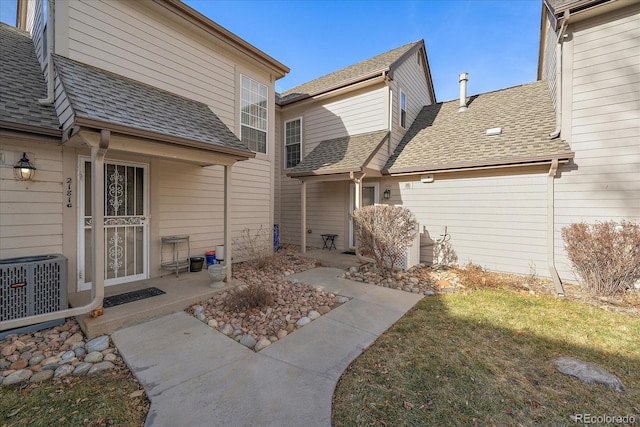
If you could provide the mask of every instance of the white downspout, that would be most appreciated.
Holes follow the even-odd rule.
[[[560,135],[562,127],[562,79],[563,47],[564,33],[567,27],[570,15],[569,11],[567,9],[564,13],[561,27],[557,38],[556,45],[556,110],[556,128],[553,132],[549,134],[550,139],[555,139]]]
[[[47,88],[47,98],[38,100],[39,103],[43,105],[49,105],[54,103],[54,83],[55,77],[53,69],[54,36],[53,26],[54,24],[54,0],[47,0],[47,53],[47,65],[48,69]]]
[[[559,163],[558,159],[553,159],[548,175],[547,194],[548,198],[547,203],[547,212],[548,216],[547,229],[547,249],[548,267],[556,290],[559,296],[565,296],[564,291],[560,277],[555,266],[555,249],[554,245],[555,241],[555,222],[554,189],[554,180],[558,169]]]
[[[91,202],[92,210],[92,264],[94,268],[91,292],[92,300],[86,305],[69,309],[4,321],[0,322],[0,331],[17,328],[60,319],[67,317],[72,317],[95,311],[98,315],[102,306],[104,295],[104,189],[104,158],[109,145],[110,137],[110,131],[102,130],[99,145],[91,147],[92,189],[92,198]]]
[[[306,253],[307,241],[307,214],[306,210],[307,200],[307,184],[305,180],[301,180],[301,196],[300,200],[301,206],[301,242],[300,244],[301,246],[300,250],[302,254]]]

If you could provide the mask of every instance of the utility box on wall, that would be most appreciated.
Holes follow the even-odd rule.
[[[60,254],[45,255],[6,259],[0,260],[0,321],[3,321],[68,309],[67,290],[67,258]]]

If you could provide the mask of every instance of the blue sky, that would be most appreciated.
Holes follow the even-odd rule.
[[[276,82],[276,90],[283,91],[320,76],[408,43],[424,38],[438,102],[454,99],[458,96],[458,73],[470,72],[469,93],[474,94],[534,81],[536,77],[541,5],[542,0],[502,0],[340,1],[249,1],[185,0],[189,5],[291,68],[291,72],[284,78]],[[15,0],[0,0],[0,20],[15,26]]]

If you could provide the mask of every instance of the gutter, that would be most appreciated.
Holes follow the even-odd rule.
[[[562,159],[559,163],[567,163],[569,159],[573,159],[576,153],[570,152],[557,154],[552,157],[546,156],[539,156],[511,159],[508,163],[496,164],[492,164],[473,162],[460,163],[444,166],[440,168],[429,169],[425,168],[402,168],[394,170],[386,169],[382,171],[383,175],[396,176],[437,173],[460,172],[489,169],[494,169],[515,167],[534,166],[548,164],[554,160]]]
[[[91,294],[92,298],[88,305],[37,315],[19,318],[0,322],[0,330],[8,330],[44,322],[82,315],[91,312],[95,315],[102,314],[102,307],[104,295],[104,247],[102,243],[104,239],[104,190],[102,186],[104,179],[104,160],[110,141],[110,131],[102,130],[98,145],[91,147],[92,183],[93,188],[91,204],[93,213],[92,230],[92,246],[91,257],[94,268],[94,276],[92,282]]]
[[[176,145],[194,148],[236,156],[247,159],[256,157],[256,153],[246,150],[215,144],[217,143],[199,141],[177,136],[150,131],[109,122],[83,117],[76,117],[75,124],[81,126],[96,129],[108,130],[112,132],[156,141],[166,143],[171,143]]]
[[[556,106],[556,129],[548,135],[550,139],[554,139],[560,136],[562,125],[562,74],[563,52],[563,46],[564,34],[566,30],[570,16],[569,10],[566,10],[564,13],[560,30],[558,34],[556,49],[556,97],[557,101]]]
[[[308,94],[301,94],[293,98],[284,101],[280,101],[277,105],[284,106],[305,100],[312,98],[317,99],[324,96],[335,95],[332,92],[360,83],[373,83],[378,79],[383,82],[387,77],[388,68],[377,70],[368,74],[343,81],[336,85],[325,88],[317,92],[313,92]],[[281,95],[281,97],[285,97],[288,95]],[[371,82],[367,81],[372,80]]]
[[[5,129],[15,131],[26,132],[60,138],[63,136],[63,132],[61,129],[53,128],[48,128],[31,125],[0,120],[0,129]]]
[[[558,171],[559,163],[559,159],[553,159],[548,175],[547,196],[547,253],[548,267],[558,296],[563,297],[565,296],[563,286],[555,265],[555,249],[554,245],[555,237],[555,217],[554,194],[554,180]]]
[[[54,18],[54,4],[53,0],[47,0],[47,53],[47,66],[48,70],[47,87],[47,98],[38,100],[39,104],[44,105],[51,105],[54,101],[54,82],[55,78],[53,66],[54,36],[53,32]]]

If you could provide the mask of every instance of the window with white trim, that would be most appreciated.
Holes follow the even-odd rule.
[[[296,166],[301,161],[302,129],[301,118],[291,120],[284,122],[285,133],[284,139],[285,149],[285,168],[291,168]]]
[[[241,74],[240,108],[241,122],[241,140],[246,143],[249,149],[255,152],[263,153],[267,153],[267,133],[268,111],[268,91],[267,86]]]
[[[400,91],[400,125],[402,128],[406,128],[406,97],[404,92]]]

